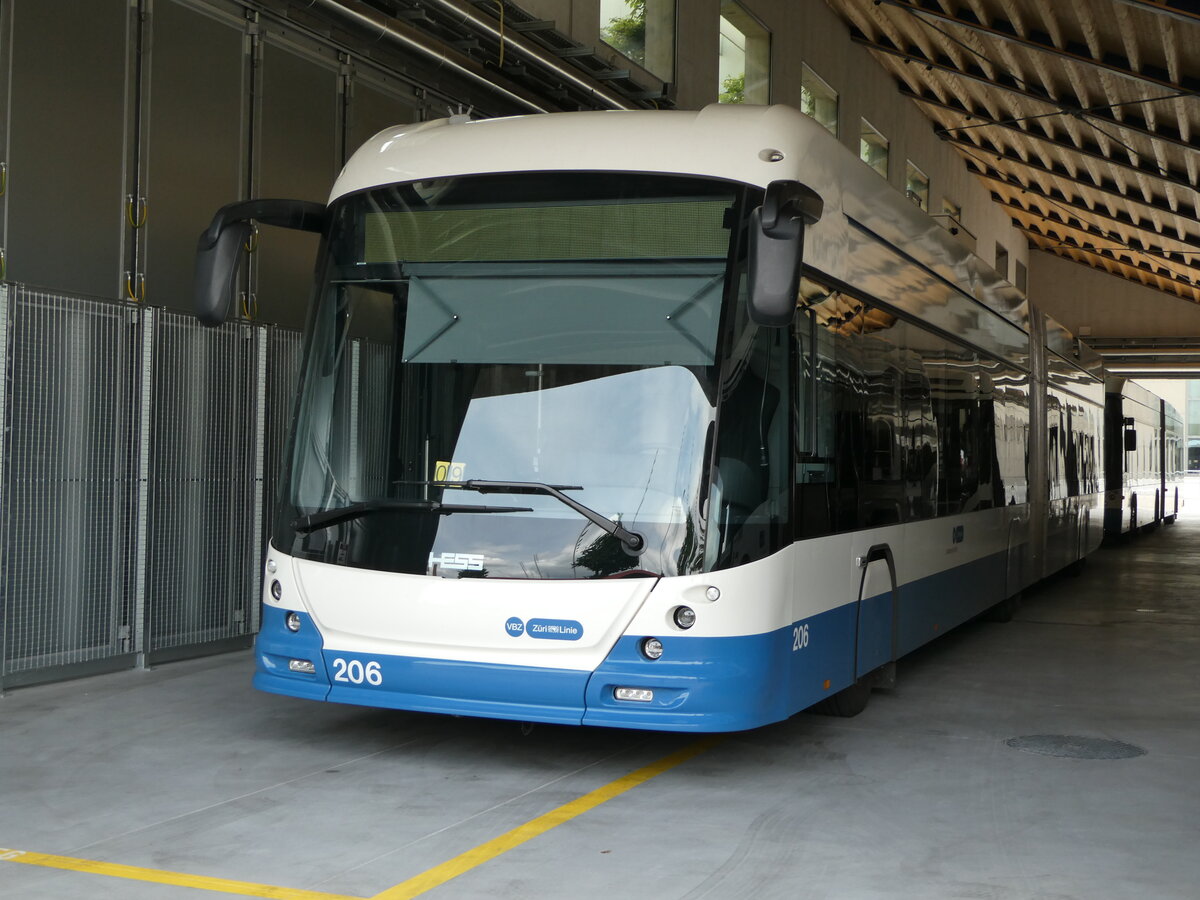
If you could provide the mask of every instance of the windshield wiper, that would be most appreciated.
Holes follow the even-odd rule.
[[[575,511],[621,542],[628,552],[638,554],[645,549],[645,540],[640,534],[630,531],[619,523],[606,518],[599,513],[561,492],[569,490],[576,491],[584,489],[580,486],[556,485],[534,482],[469,480],[458,482],[434,482],[437,486],[475,491],[479,493],[540,494],[552,497]]]
[[[529,507],[518,507],[444,504],[434,500],[371,500],[297,517],[291,524],[292,528],[299,533],[309,533],[318,529],[353,520],[372,513],[401,511],[432,512],[442,515],[458,513],[505,513],[534,511]]]

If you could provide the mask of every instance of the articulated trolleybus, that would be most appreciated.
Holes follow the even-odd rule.
[[[197,269],[197,314],[210,325],[226,319],[250,220],[323,233],[280,507],[267,554],[263,621],[256,647],[256,687],[291,696],[379,707],[529,721],[688,731],[736,731],[780,720],[815,704],[851,716],[893,675],[895,659],[991,607],[1008,612],[1024,587],[1094,550],[1102,535],[1104,386],[1096,358],[1082,359],[1068,336],[813,121],[790,108],[717,107],[697,112],[584,112],[470,121],[463,117],[389,129],[368,142],[340,173],[328,205],[263,199],[226,206],[201,238]]]

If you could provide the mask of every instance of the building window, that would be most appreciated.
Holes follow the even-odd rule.
[[[1009,280],[1009,254],[1006,248],[998,242],[995,246],[995,269],[1005,280]]]
[[[866,120],[862,118],[860,130],[860,159],[866,163],[886,179],[888,174],[889,141]]]
[[[810,68],[806,64],[802,66],[801,95],[801,111],[814,119],[836,137],[838,133],[839,107],[838,93],[834,90]]]
[[[722,0],[720,16],[719,69],[719,102],[727,103],[767,104],[770,99],[770,33],[740,5],[732,0]]]
[[[1028,283],[1027,267],[1024,263],[1018,260],[1015,264],[1015,285],[1022,293],[1027,293],[1027,281]]]
[[[675,46],[675,0],[600,0],[600,32],[602,40],[658,78],[668,82],[674,80]]]
[[[923,210],[929,211],[929,177],[911,162],[907,160],[906,171],[906,196]]]

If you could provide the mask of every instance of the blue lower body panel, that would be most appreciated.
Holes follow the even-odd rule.
[[[590,672],[324,650],[316,625],[302,614],[300,631],[294,633],[285,628],[283,611],[264,608],[262,627],[255,644],[256,666],[255,687],[265,691],[292,696],[375,707],[564,724],[580,724],[583,714],[583,695]],[[316,674],[290,672],[287,663],[294,658],[314,662]]]
[[[772,632],[740,637],[700,638],[679,635],[660,637],[665,651],[659,660],[648,660],[640,653],[641,636],[623,636],[589,680],[584,724],[661,730],[710,732],[743,730],[782,720],[852,683],[855,611],[852,603]],[[654,690],[654,698],[651,702],[618,701],[613,693],[619,686]]]
[[[384,708],[537,722],[678,731],[719,732],[748,729],[783,720],[853,684],[856,678],[893,659],[893,645],[901,656],[1003,599],[1004,555],[982,559],[900,587],[900,591],[841,606],[770,632],[736,637],[699,637],[681,633],[658,633],[664,649],[661,659],[649,660],[639,651],[644,635],[623,635],[594,672],[326,650],[313,621],[302,614],[299,632],[287,630],[282,610],[266,608],[257,642],[255,686],[266,691],[298,697]],[[622,687],[654,692],[650,701],[617,700],[615,690]],[[289,660],[309,660],[316,671],[311,674],[290,671]]]

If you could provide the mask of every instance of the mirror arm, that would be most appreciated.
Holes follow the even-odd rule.
[[[316,202],[273,199],[257,199],[228,204],[217,212],[208,228],[200,235],[197,245],[195,280],[195,311],[198,319],[206,326],[217,327],[226,321],[236,293],[238,270],[246,253],[245,245],[251,230],[251,221],[302,231],[323,232],[327,216],[326,207]]]
[[[796,226],[801,222],[805,225],[814,225],[823,215],[823,200],[814,190],[798,182],[789,180],[779,180],[770,183],[765,193],[761,216],[763,232],[769,237],[786,239],[796,236]]]
[[[198,250],[207,250],[216,245],[222,231],[233,224],[254,219],[263,224],[273,225],[294,230],[322,232],[325,221],[326,207],[316,202],[267,199],[256,199],[231,203],[218,210],[208,228],[201,234],[198,244]]]

